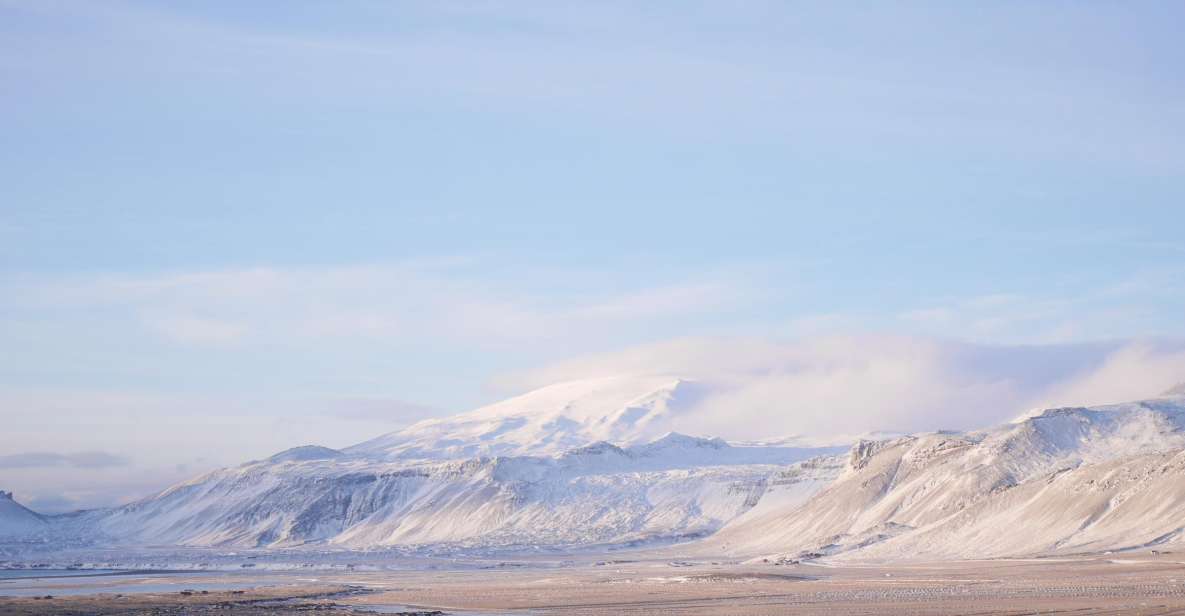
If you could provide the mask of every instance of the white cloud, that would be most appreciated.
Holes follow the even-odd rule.
[[[1152,397],[1185,378],[1185,344],[1114,343],[1019,346],[978,345],[926,337],[862,335],[820,337],[778,342],[767,339],[725,338],[688,338],[561,362],[523,373],[504,375],[492,383],[506,393],[561,380],[626,373],[672,374],[705,381],[711,386],[684,429],[701,434],[750,439],[795,434],[821,436],[879,431],[924,431],[940,429],[974,429],[1008,421],[1021,412],[1039,406],[1086,405]]]
[[[1138,341],[1130,344],[1108,355],[1102,363],[1094,370],[1051,387],[1040,406],[1057,406],[1124,402],[1160,394],[1185,381],[1185,345],[1175,345],[1145,341]]]
[[[464,259],[412,261],[374,266],[282,268],[259,268],[135,276],[100,276],[82,279],[10,282],[7,303],[36,318],[38,310],[50,306],[139,321],[145,330],[173,343],[207,346],[223,346],[262,342],[349,339],[447,342],[481,344],[516,344],[522,341],[589,339],[610,331],[644,330],[649,322],[724,309],[751,296],[746,279],[727,273],[687,280],[672,280],[642,289],[618,289],[590,278],[588,287],[579,286],[580,272],[539,272],[530,280],[489,280],[488,271],[474,271]],[[578,292],[557,293],[553,290],[564,285],[579,287]],[[57,326],[69,326],[58,312]]]
[[[103,468],[121,466],[125,466],[130,463],[126,457],[101,451],[88,451],[75,453],[39,452],[0,455],[0,468],[10,469],[70,466],[77,468]]]

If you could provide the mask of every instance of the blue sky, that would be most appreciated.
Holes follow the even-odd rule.
[[[1099,367],[1130,360],[1158,386],[1175,371],[1185,305],[1185,45],[1178,33],[1185,11],[1178,3],[902,3],[868,6],[781,2],[713,3],[292,2],[279,6],[233,2],[1,1],[0,16],[0,348],[0,412],[15,417],[0,450],[57,455],[51,468],[21,466],[17,487],[47,486],[37,494],[47,508],[106,502],[203,469],[314,440],[340,447],[428,415],[468,408],[555,378],[616,370],[630,353],[652,359],[653,349],[715,348],[723,340],[818,350],[800,341],[837,336],[880,341],[880,350],[931,344],[1079,350],[1090,362],[1064,362],[993,415],[961,417],[958,425],[996,419]],[[75,459],[106,459],[103,492],[58,482]],[[121,458],[149,479],[117,485]],[[849,428],[892,429],[874,414]],[[141,451],[176,436],[165,454]]]

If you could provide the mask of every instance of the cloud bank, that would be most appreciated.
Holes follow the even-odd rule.
[[[104,468],[124,466],[129,464],[130,460],[124,456],[98,451],[65,454],[50,452],[32,452],[4,455],[0,456],[0,468],[13,469],[55,467],[68,466],[78,468]]]
[[[743,338],[688,338],[571,360],[500,378],[494,384],[506,390],[527,389],[558,381],[616,374],[672,374],[704,382],[706,392],[684,430],[744,440],[786,435],[825,437],[879,431],[906,432],[946,429],[972,429],[1008,421],[1033,408],[1111,403],[1153,397],[1185,379],[1185,341],[1130,341],[1032,346],[993,346],[917,336],[854,335],[818,337],[784,342]]]

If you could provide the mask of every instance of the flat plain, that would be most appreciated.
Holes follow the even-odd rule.
[[[265,572],[172,574],[169,583],[186,591],[127,592],[128,585],[144,581],[152,589],[153,576],[108,578],[79,594],[45,598],[0,596],[0,614],[291,614],[308,612],[414,614],[573,614],[590,616],[615,614],[752,615],[775,614],[1145,614],[1185,614],[1185,562],[1175,554],[1144,554],[1050,559],[965,561],[898,564],[791,565],[787,566],[696,563],[650,559],[572,563],[557,567],[517,562],[479,569],[351,572]],[[69,590],[82,581],[61,581],[58,589]]]

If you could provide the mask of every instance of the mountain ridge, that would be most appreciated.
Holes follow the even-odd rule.
[[[524,544],[584,545],[613,544],[707,535],[755,504],[768,491],[770,480],[802,460],[820,454],[836,456],[840,449],[734,447],[718,439],[702,439],[673,434],[646,444],[624,447],[602,442],[558,454],[531,456],[486,456],[467,459],[388,461],[346,456],[327,459],[266,459],[214,472],[123,508],[90,513],[79,523],[96,527],[106,536],[149,542],[202,546],[279,547],[324,544],[355,548],[438,544],[502,547]],[[841,464],[836,462],[801,479],[821,487]]]
[[[1182,518],[1162,515],[1163,509],[1185,515],[1185,492],[1174,486],[1185,483],[1185,401],[1161,399],[1098,407],[1051,409],[1021,422],[965,433],[928,433],[854,446],[845,472],[807,502],[770,512],[764,518],[735,520],[706,541],[703,550],[726,549],[739,556],[790,559],[825,557],[848,559],[966,558],[1042,555],[1077,550],[1129,549],[1157,538],[1164,542],[1180,535]],[[1171,496],[1148,506],[1143,515],[1132,509],[1117,513],[1111,500],[1123,494],[1153,501],[1156,494]],[[1079,486],[1079,492],[1057,490],[1069,485]]]

